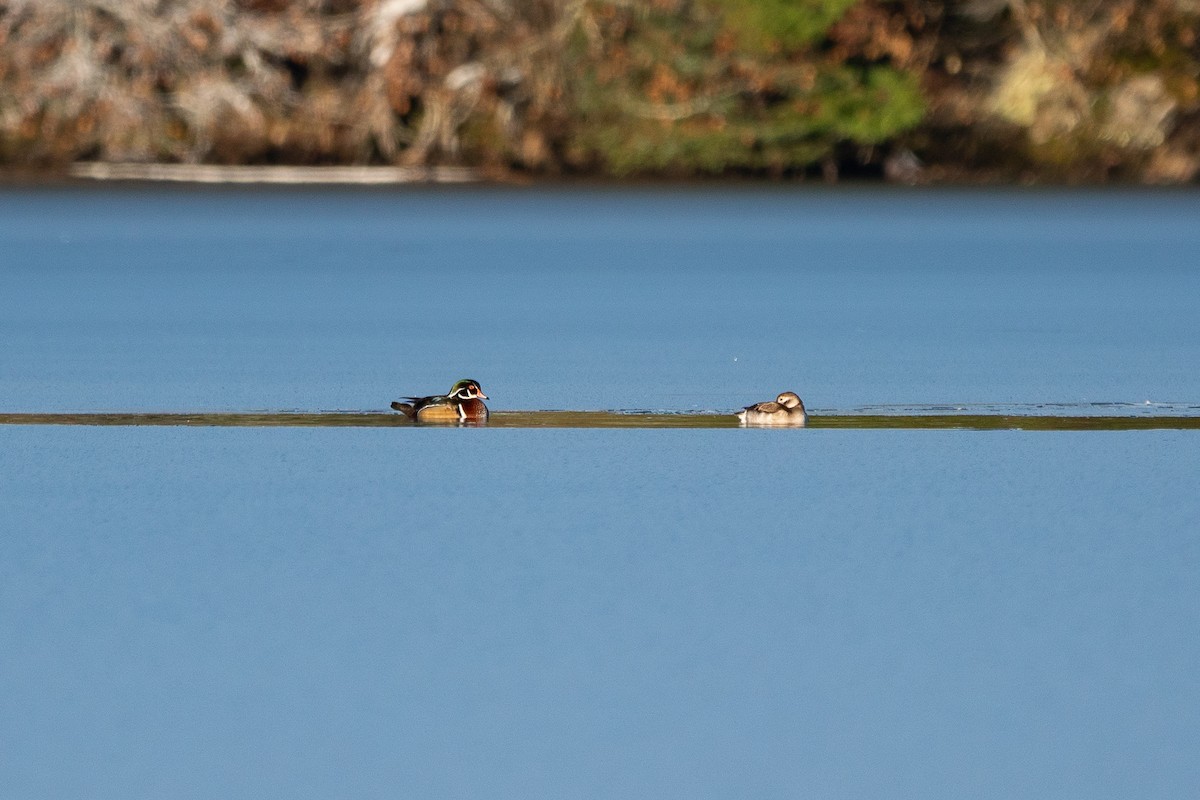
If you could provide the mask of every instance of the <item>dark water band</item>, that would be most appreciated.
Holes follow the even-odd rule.
[[[892,414],[826,413],[809,417],[808,429],[871,429],[1062,430],[1127,430],[1200,429],[1200,416],[1036,415],[936,413],[920,414]],[[172,413],[0,413],[0,425],[152,426],[237,427],[435,427],[415,425],[399,414],[380,412],[218,412]],[[493,411],[486,428],[739,428],[739,421],[731,414],[592,411]]]

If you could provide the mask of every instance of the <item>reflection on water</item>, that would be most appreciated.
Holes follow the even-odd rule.
[[[493,411],[487,423],[416,424],[402,415],[376,412],[125,413],[43,414],[30,413],[0,414],[0,425],[175,426],[208,427],[480,427],[503,428],[585,428],[700,429],[754,427],[741,425],[736,416],[726,413],[675,413],[644,411]],[[1056,430],[1133,430],[1200,429],[1200,415],[1159,414],[1146,416],[1087,414],[964,413],[963,409],[936,407],[924,413],[846,413],[809,416],[808,428],[869,429]],[[760,426],[778,430],[799,430],[774,426]]]

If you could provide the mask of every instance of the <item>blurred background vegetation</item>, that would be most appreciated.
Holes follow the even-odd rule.
[[[495,176],[879,178],[905,182],[1190,182],[1200,173],[1200,0],[550,0],[0,0],[0,167],[53,170],[84,160],[156,163],[466,165]]]

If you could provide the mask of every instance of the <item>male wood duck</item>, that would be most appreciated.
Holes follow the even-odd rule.
[[[775,401],[758,403],[745,408],[736,414],[744,425],[760,425],[805,426],[807,421],[807,413],[801,398],[795,393],[790,391],[779,394]]]
[[[405,402],[398,401],[391,403],[391,408],[401,412],[410,419],[424,423],[478,423],[487,421],[489,412],[482,400],[488,399],[476,380],[464,379],[457,382],[446,395],[402,398]]]

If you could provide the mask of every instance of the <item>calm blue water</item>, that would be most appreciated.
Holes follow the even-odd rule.
[[[1200,790],[1200,491],[1200,440],[1193,431],[1066,433],[896,431],[105,428],[0,425],[0,797],[857,798],[1180,798]],[[0,411],[378,409],[398,394],[441,390],[463,374],[481,379],[496,408],[729,409],[795,387],[818,410],[884,404],[1180,403],[1200,401],[1200,197],[1185,194],[664,192],[10,192],[0,193]]]
[[[3,428],[5,534],[0,543],[1,796],[16,798],[106,797],[910,798],[1179,798],[1200,787],[1200,620],[1196,434],[1188,432],[1042,434],[898,431],[753,431],[122,429]]]
[[[69,192],[0,192],[0,409],[11,411],[323,409],[377,409],[401,394],[442,392],[463,375],[478,378],[499,409],[733,409],[793,388],[814,408],[843,409],[865,404],[1175,402],[1200,399],[1200,268],[1200,195],[1174,193],[1107,196],[1057,193],[587,192],[566,190],[385,193]]]

